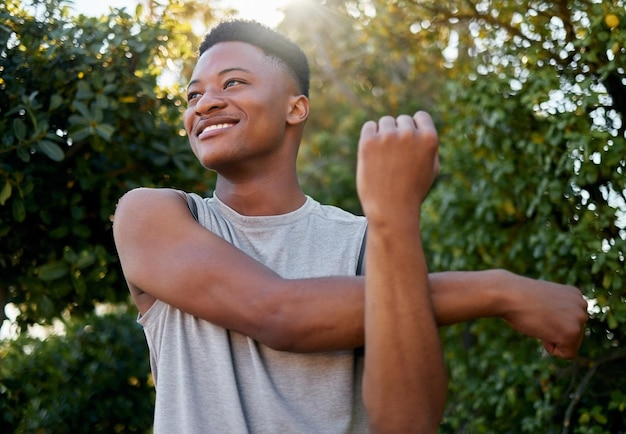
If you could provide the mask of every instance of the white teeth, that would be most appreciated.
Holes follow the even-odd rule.
[[[209,131],[211,131],[226,128],[231,126],[234,124],[228,123],[221,123],[223,124],[210,125],[203,129],[202,133]]]

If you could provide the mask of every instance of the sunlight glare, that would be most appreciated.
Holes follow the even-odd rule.
[[[276,27],[283,18],[282,9],[293,0],[216,0],[208,4],[219,9],[233,9],[238,12],[233,16],[260,22],[272,28]],[[126,8],[129,13],[133,12],[138,3],[146,3],[146,0],[103,0],[96,2],[92,0],[73,0],[70,4],[75,13],[82,13],[89,16],[97,16],[109,13],[109,8]]]
[[[283,19],[284,15],[281,10],[290,3],[290,0],[266,0],[262,1],[254,0],[224,0],[221,4],[237,10],[238,12],[235,16],[245,19],[254,20],[262,23],[270,27],[275,27]]]

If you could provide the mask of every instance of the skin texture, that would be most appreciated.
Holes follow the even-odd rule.
[[[135,189],[121,199],[116,212],[114,230],[118,252],[131,293],[141,313],[145,313],[157,298],[196,316],[247,335],[275,349],[304,352],[354,348],[364,345],[364,278],[355,276],[337,276],[320,279],[285,280],[198,224],[190,214],[186,202],[178,192],[165,189]],[[526,278],[503,270],[431,273],[429,280],[438,325],[448,325],[482,317],[501,317],[517,330],[529,336],[541,339],[558,357],[573,358],[579,345],[586,317],[586,305],[578,290],[570,286]],[[232,273],[233,267],[246,272]],[[322,310],[329,315],[317,315]]]
[[[429,115],[419,111],[415,116],[383,117],[378,123],[368,122],[363,127],[359,144],[357,175],[358,192],[365,214],[368,218],[368,247],[366,255],[365,300],[365,367],[363,383],[363,396],[372,432],[435,433],[443,415],[445,404],[446,376],[431,296],[425,257],[422,248],[420,228],[420,207],[438,171],[439,166],[437,154],[438,144],[437,134]]]
[[[389,400],[396,389],[383,387],[387,380],[396,385],[399,379],[383,372],[386,363],[398,363],[404,354],[424,359],[416,366],[403,366],[411,380],[396,399],[426,404],[423,425],[428,432],[440,419],[445,381],[435,327],[482,317],[500,317],[518,331],[542,340],[549,353],[566,358],[576,355],[586,320],[586,303],[575,287],[525,278],[502,270],[427,274],[419,230],[419,208],[437,170],[423,171],[436,148],[436,131],[428,124],[425,132],[421,127],[431,119],[423,112],[413,117],[386,118],[365,125],[360,143],[358,185],[360,198],[369,221],[367,277],[341,276],[314,279],[286,280],[198,224],[190,214],[185,199],[176,191],[165,189],[136,189],[126,194],[119,202],[114,224],[114,236],[125,277],[138,310],[144,314],[157,298],[212,323],[247,335],[272,348],[285,351],[310,352],[355,348],[372,341],[373,353],[368,348],[366,390],[382,390]],[[310,105],[289,75],[254,46],[239,42],[224,42],[211,47],[199,59],[188,86],[188,106],[183,119],[193,153],[205,168],[218,172],[215,194],[236,212],[252,216],[285,214],[300,207],[306,199],[297,181],[296,157]],[[385,432],[389,406],[381,400],[366,400],[374,428]],[[397,351],[389,351],[385,338],[401,332],[428,338],[416,347],[405,339],[395,339]],[[383,325],[380,337],[368,332],[368,323]],[[381,173],[396,173],[403,181],[400,189],[393,178],[380,177]],[[424,390],[430,390],[437,398],[430,403],[424,403]],[[413,149],[416,142],[427,144],[428,153]],[[390,142],[399,152],[390,153],[383,150]],[[399,264],[410,273],[391,273]],[[407,423],[396,416],[388,418],[395,424]],[[401,322],[389,321],[398,316],[397,309],[408,309],[400,312]],[[401,235],[403,243],[389,242]],[[378,180],[370,185],[367,177]]]
[[[309,110],[308,98],[298,93],[296,84],[284,70],[268,59],[260,49],[241,42],[219,43],[201,56],[193,73],[188,88],[188,107],[184,116],[184,125],[187,132],[192,150],[203,166],[219,173],[215,191],[221,200],[240,213],[248,215],[269,215],[286,213],[301,206],[305,199],[298,183],[295,164],[299,145]],[[222,124],[228,127],[201,133],[207,126]]]

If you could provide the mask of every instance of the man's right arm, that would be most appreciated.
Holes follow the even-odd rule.
[[[197,223],[189,211],[186,201],[178,191],[164,189],[138,189],[129,192],[119,202],[114,221],[114,236],[123,271],[134,299],[141,313],[145,313],[156,299],[227,329],[239,332],[275,349],[308,352],[353,348],[363,344],[363,305],[357,301],[363,297],[362,278],[354,276],[293,280],[285,279]]]
[[[229,243],[199,225],[189,211],[186,201],[179,192],[165,189],[137,189],[128,193],[121,199],[115,216],[114,235],[123,270],[135,301],[141,313],[145,313],[155,299],[159,299],[188,313],[249,336],[275,349],[302,352],[327,351],[354,348],[364,345],[364,282],[362,276],[351,276],[296,280],[285,280]],[[540,339],[551,353],[563,357],[572,357],[576,354],[586,319],[586,304],[579,291],[574,287],[522,277],[503,270],[435,272],[429,275],[434,311],[438,325],[446,325],[484,317],[502,317],[515,329],[529,336]]]

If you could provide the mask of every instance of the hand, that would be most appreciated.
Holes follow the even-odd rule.
[[[588,316],[587,311],[587,303],[578,289],[572,286],[532,279],[515,275],[515,280],[512,289],[517,296],[514,301],[503,317],[513,328],[531,337],[539,338],[547,352],[552,355],[568,359],[575,356],[581,344]]]
[[[419,111],[412,117],[403,114],[395,119],[390,116],[382,117],[378,123],[371,121],[364,124],[359,142],[357,173],[357,188],[364,212],[370,221],[404,215],[405,211],[416,212],[425,198],[439,170],[438,153],[438,136],[431,117],[425,112]]]

